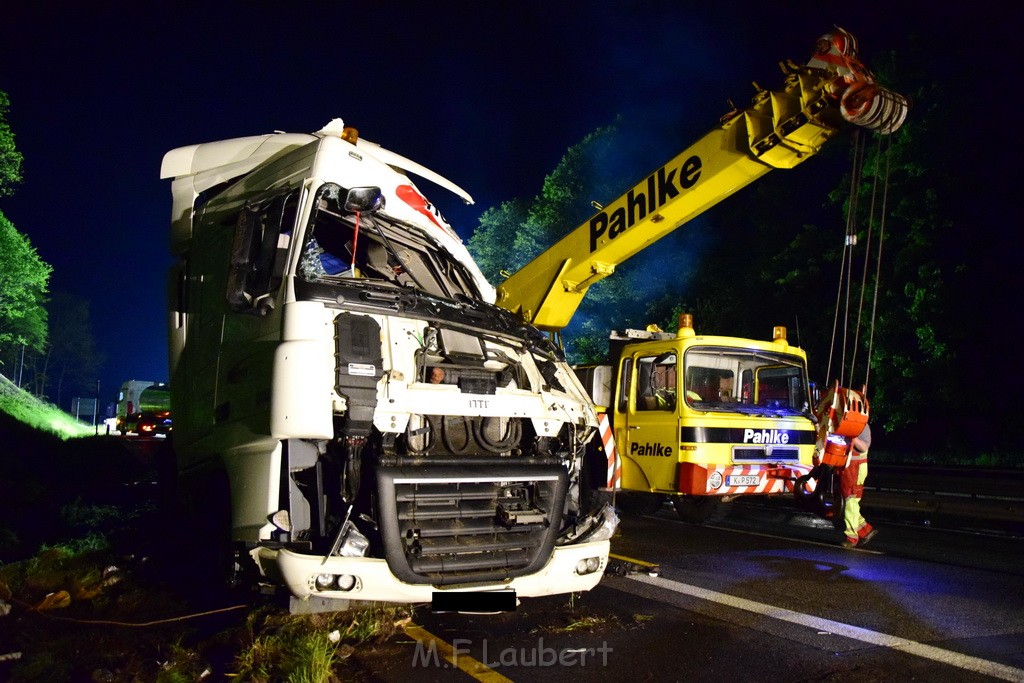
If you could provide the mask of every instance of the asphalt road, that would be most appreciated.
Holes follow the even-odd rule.
[[[354,651],[346,669],[367,681],[558,681],[584,679],[592,681],[976,681],[1024,679],[1024,536],[1017,526],[944,517],[888,501],[873,508],[868,493],[864,512],[880,532],[867,548],[846,550],[831,523],[799,510],[784,499],[749,499],[721,506],[710,522],[700,526],[679,521],[668,505],[652,515],[625,517],[611,547],[618,567],[634,570],[620,574],[608,573],[597,588],[587,594],[522,600],[516,612],[492,615],[436,614],[422,606],[402,633],[382,646]],[[150,461],[159,442],[135,439],[129,449],[142,461]]]
[[[595,590],[571,599],[565,596],[524,600],[515,613],[492,615],[436,614],[421,608],[401,636],[375,651],[358,653],[359,669],[368,681],[426,680],[557,681],[583,679],[599,681],[953,681],[1024,680],[1024,539],[1007,535],[938,529],[918,521],[875,518],[880,534],[867,548],[851,550],[838,547],[839,536],[828,523],[784,507],[731,505],[706,526],[682,523],[667,509],[650,516],[625,519],[611,549],[613,554],[656,566],[622,576],[608,574]]]

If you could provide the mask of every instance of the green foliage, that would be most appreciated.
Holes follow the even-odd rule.
[[[632,185],[631,173],[622,171],[623,164],[616,157],[620,152],[622,120],[618,119],[613,125],[600,128],[584,137],[582,141],[568,150],[554,170],[544,180],[540,196],[535,199],[530,208],[530,218],[544,228],[546,242],[540,247],[545,248],[594,213],[593,200],[604,204],[620,195],[626,184]]]
[[[661,161],[664,152],[660,144],[652,151],[649,144],[638,139],[640,132],[625,126],[621,118],[611,125],[597,129],[567,151],[556,167],[544,180],[540,193],[529,200],[512,200],[486,210],[468,243],[469,249],[490,281],[498,282],[519,269],[593,215],[596,205],[609,203],[633,186],[642,173],[649,170],[651,156]],[[664,312],[647,305],[637,306],[637,300],[654,301],[680,282],[688,282],[693,270],[692,264],[678,256],[677,242],[669,238],[660,254],[673,254],[653,265],[658,271],[672,274],[667,278],[649,277],[655,254],[639,256],[617,268],[616,275],[593,284],[564,336],[567,353],[573,363],[601,362],[607,355],[607,341],[610,330],[633,326],[645,327]]]
[[[877,236],[884,217],[884,257],[877,281],[879,297],[871,372],[872,406],[888,431],[931,432],[938,444],[952,446],[960,435],[948,431],[936,418],[940,415],[964,414],[963,395],[970,395],[972,378],[964,376],[961,353],[972,345],[970,328],[949,312],[971,304],[962,297],[970,290],[967,246],[973,241],[958,219],[957,197],[962,194],[961,181],[951,174],[928,172],[942,164],[935,151],[942,149],[955,127],[943,104],[948,94],[928,79],[920,80],[925,84],[907,92],[918,105],[905,126],[889,140],[891,147],[885,153],[869,156],[858,192],[857,207],[867,207],[875,178],[889,174],[889,194],[874,221]],[[867,284],[869,298],[877,284],[872,274]],[[868,309],[860,320],[866,329],[870,322]],[[864,339],[861,352],[866,355]]]
[[[514,200],[486,210],[479,220],[479,224],[467,245],[486,278],[492,283],[499,282],[506,276],[501,273],[514,272],[527,263],[538,250],[538,242],[537,225],[528,223],[527,210],[525,203],[519,200]]]
[[[76,543],[42,549],[29,559],[0,567],[0,592],[13,597],[23,605],[36,605],[48,595],[65,590],[72,600],[90,600],[99,595],[99,587],[103,580],[102,567],[110,564],[113,559],[106,544],[87,543],[87,539],[76,539]]]
[[[16,680],[23,681],[31,681],[35,683],[62,683],[71,680],[72,664],[58,653],[50,651],[44,651],[15,667],[13,674]]]
[[[47,290],[52,267],[41,260],[26,236],[18,231],[2,212],[0,212],[0,367],[6,365],[13,368],[26,351],[41,351],[47,340],[47,312],[45,308]],[[8,96],[0,90],[0,196],[10,195],[21,179],[22,156],[15,147],[14,137],[6,120],[9,104]]]
[[[235,660],[236,674],[239,680],[254,681],[291,681],[305,683],[324,683],[334,679],[334,669],[353,645],[390,636],[396,629],[396,621],[408,614],[404,608],[388,607],[355,612],[330,613],[313,615],[287,615],[267,609],[253,611],[248,617],[244,628],[247,638]]]
[[[26,236],[16,230],[12,223],[0,211],[0,357],[7,357],[12,349],[23,344],[32,349],[41,349],[46,340],[47,320],[44,304],[52,267],[41,260]]]
[[[31,394],[20,389],[6,377],[0,374],[0,411],[37,430],[65,439],[78,437],[93,436],[96,429],[77,420],[54,405],[39,399]]]
[[[21,172],[23,158],[20,152],[16,149],[14,136],[7,122],[7,117],[10,105],[9,98],[5,92],[0,91],[0,196],[8,196],[12,194],[16,185],[21,182],[22,177]]]
[[[540,194],[528,201],[515,199],[490,208],[480,217],[478,226],[468,242],[468,247],[486,277],[492,282],[499,282],[529,262],[592,213],[591,199],[606,199],[609,185],[616,183],[607,177],[608,170],[617,166],[609,162],[617,130],[614,125],[596,130],[569,149],[554,171],[545,178]]]
[[[120,505],[98,503],[85,500],[80,496],[60,507],[60,517],[73,536],[79,537],[80,543],[72,547],[76,550],[87,548],[100,549],[105,546],[108,537],[119,530],[126,528],[146,510],[130,509]]]
[[[208,665],[195,649],[185,646],[180,641],[171,644],[167,661],[163,663],[156,679],[156,683],[193,683],[209,676]]]
[[[23,654],[10,672],[10,681],[123,680],[142,681],[158,680],[156,670],[159,662],[168,659],[162,652],[167,649],[168,634],[174,626],[164,625],[142,628],[73,624],[63,621],[68,619],[89,622],[115,621],[125,624],[146,622],[161,614],[182,614],[186,607],[172,601],[164,590],[142,587],[135,582],[135,576],[124,566],[128,558],[118,556],[108,549],[71,551],[65,547],[43,549],[32,558],[0,567],[0,597],[9,600],[20,613],[34,610],[39,613],[27,617],[18,613],[0,621],[0,640]],[[96,675],[115,671],[118,675],[107,678]],[[196,674],[187,680],[201,680]]]

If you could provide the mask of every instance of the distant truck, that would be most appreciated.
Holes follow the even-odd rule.
[[[133,433],[143,436],[166,436],[172,431],[172,420],[170,404],[170,389],[167,383],[161,382],[131,380],[123,383],[119,390],[115,421],[116,430],[123,436]]]

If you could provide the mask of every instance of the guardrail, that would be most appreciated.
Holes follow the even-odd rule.
[[[999,470],[963,467],[903,466],[870,463],[863,505],[867,509],[881,509],[917,515],[956,517],[1020,525],[1024,530],[1024,470]]]

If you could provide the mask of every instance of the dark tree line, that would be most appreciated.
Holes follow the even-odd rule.
[[[654,324],[673,331],[679,312],[694,313],[698,332],[769,339],[774,325],[786,325],[790,341],[808,350],[811,377],[820,384],[840,379],[851,387],[868,381],[873,419],[890,447],[902,449],[951,449],[980,456],[1018,447],[1010,431],[1009,404],[994,398],[978,402],[1005,355],[1010,367],[1020,367],[1004,330],[992,329],[1000,287],[1006,287],[1006,272],[992,273],[993,244],[1009,243],[993,226],[983,221],[986,176],[975,168],[970,179],[952,171],[965,157],[976,158],[981,150],[958,138],[963,124],[953,103],[958,96],[956,74],[937,79],[926,47],[899,58],[891,54],[879,70],[881,80],[912,99],[912,108],[905,126],[887,138],[848,129],[814,158],[792,170],[772,172],[620,266],[613,275],[593,287],[565,334],[567,356],[576,364],[603,360],[610,330]],[[571,147],[534,199],[509,201],[486,211],[468,245],[487,276],[497,283],[595,212],[591,202],[608,203],[652,169],[698,138],[666,130],[661,151],[642,150],[619,120]],[[840,280],[848,224],[857,237],[847,287]]]
[[[0,352],[8,352],[13,348],[27,347],[33,350],[40,350],[46,341],[46,323],[45,310],[42,305],[45,300],[51,269],[39,257],[26,236],[19,232],[0,210]],[[11,196],[21,181],[23,157],[16,148],[14,136],[7,122],[9,103],[7,95],[0,90],[0,197]],[[5,358],[8,353],[3,353],[0,358]]]
[[[42,260],[26,235],[17,230],[0,210],[0,372],[25,389],[62,407],[73,396],[90,396],[94,393],[91,387],[103,358],[96,349],[90,326],[88,302],[70,294],[48,291],[52,267]],[[0,90],[0,197],[11,196],[22,179],[23,157],[16,147],[14,135],[7,121],[10,103],[6,93]]]

